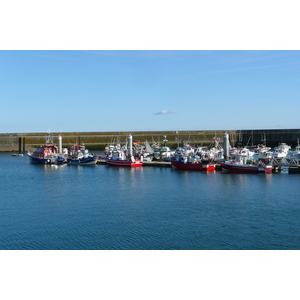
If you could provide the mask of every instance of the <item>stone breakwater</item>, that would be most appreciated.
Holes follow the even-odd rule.
[[[180,131],[152,131],[96,132],[67,132],[61,133],[53,132],[53,142],[57,145],[58,135],[62,135],[63,146],[65,147],[69,144],[80,143],[84,143],[89,150],[99,151],[103,150],[106,144],[117,143],[125,144],[126,138],[131,133],[134,141],[139,141],[143,143],[147,140],[150,144],[154,142],[163,144],[164,137],[167,136],[168,142],[172,148],[176,148],[178,144],[191,143],[198,145],[209,146],[212,142],[214,137],[219,138],[221,143],[223,143],[223,136],[226,131],[229,134],[230,144],[234,146],[241,145],[253,145],[260,144],[265,138],[267,146],[274,147],[283,142],[295,147],[297,143],[297,139],[300,138],[300,129],[273,129],[263,130],[202,130]],[[45,144],[47,132],[42,133],[4,133],[0,134],[0,152],[25,152],[34,149],[39,146]]]

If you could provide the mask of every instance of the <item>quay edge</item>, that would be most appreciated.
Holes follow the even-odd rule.
[[[143,144],[146,140],[150,143],[155,142],[163,143],[164,136],[166,136],[171,147],[175,149],[178,145],[185,143],[194,143],[192,144],[207,146],[211,144],[214,137],[220,138],[220,142],[223,143],[223,136],[226,131],[229,136],[229,141],[232,146],[245,145],[252,145],[261,144],[265,138],[268,147],[275,147],[279,143],[284,142],[294,147],[297,143],[297,139],[300,138],[300,129],[262,129],[258,130],[202,130],[180,131],[159,131],[103,132],[62,132],[64,133],[53,132],[54,143],[58,143],[58,136],[61,135],[64,148],[70,143],[72,144],[84,142],[88,149],[92,151],[99,151],[103,150],[106,144],[115,143],[118,141],[125,144],[126,137],[131,133],[134,141],[139,141]],[[39,146],[45,144],[46,132],[42,133],[0,133],[0,152],[18,152],[23,153],[34,149]]]

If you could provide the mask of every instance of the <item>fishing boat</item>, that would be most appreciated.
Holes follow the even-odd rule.
[[[291,148],[292,147],[288,145],[285,143],[281,143],[276,147],[274,148],[274,152],[273,157],[276,158],[285,158],[290,150]]]
[[[173,167],[180,169],[190,170],[207,171],[214,171],[215,169],[215,164],[210,163],[206,164],[204,164],[201,162],[197,162],[185,161],[187,162],[181,161],[177,161],[174,157],[172,158],[171,159],[171,163]]]
[[[73,165],[96,165],[98,157],[97,155],[93,155],[89,153],[89,150],[85,147],[84,143],[79,144],[81,145],[76,144],[71,146],[69,150],[69,153],[68,164]]]
[[[168,145],[168,143],[167,136],[164,136],[164,141],[163,139],[164,144],[165,145],[160,148],[158,148],[154,149],[154,154],[153,152],[154,158],[155,160],[166,161],[170,161],[171,157],[173,157],[175,152],[176,151],[172,151]]]
[[[232,162],[225,162],[221,163],[221,166],[223,170],[234,172],[256,173],[260,172],[271,173],[273,168],[270,164],[263,166],[249,164],[245,165],[241,164],[231,161]]]
[[[182,155],[187,156],[191,156],[197,153],[198,155],[201,152],[202,148],[196,148],[196,149],[189,144],[186,144],[182,147],[177,147],[174,153],[174,157]]]
[[[154,150],[153,149],[147,140],[146,139],[145,145],[141,152],[143,156],[143,160],[146,161],[152,161],[153,159]]]
[[[111,144],[109,145],[107,144],[104,150],[104,155],[106,156],[110,156],[112,153],[112,151],[121,149],[121,145],[119,143],[116,145]]]
[[[107,164],[116,166],[133,167],[141,167],[143,163],[143,159],[138,157],[138,156],[133,155],[132,146],[132,137],[130,134],[128,137],[128,155],[125,154],[124,150],[121,149],[112,151],[112,155],[108,157],[106,157],[106,160]]]
[[[71,165],[96,165],[98,157],[99,156],[87,155],[89,156],[85,156],[78,158],[73,158],[68,160],[68,163]]]
[[[251,163],[245,163],[245,157],[241,155],[236,155],[232,156],[230,161],[226,161],[221,163],[221,166],[223,170],[233,172],[239,172],[254,173],[263,172],[268,173],[272,172],[272,168],[273,168],[271,164],[265,163],[261,161],[258,161],[257,164]]]
[[[59,144],[57,148],[57,146],[53,144],[53,137],[50,131],[47,135],[46,140],[46,144],[42,146],[39,147],[32,152],[33,151],[28,151],[28,155],[30,159],[31,163],[38,164],[62,164],[67,162],[67,149],[62,149],[61,138],[59,135]]]
[[[143,162],[142,159],[137,159],[133,156],[127,155],[129,156],[126,156],[123,150],[116,150],[115,152],[114,150],[111,157],[107,157],[106,160],[107,164],[112,165],[118,166],[135,167],[141,167]]]
[[[213,146],[210,150],[213,157],[213,161],[218,162],[224,161],[224,150],[222,146],[220,144],[220,138],[214,137],[213,140]]]
[[[271,149],[271,147],[267,147],[266,144],[259,144],[254,148],[254,152],[256,153],[260,153],[269,152]]]
[[[289,151],[286,157],[289,159],[299,159],[300,157],[300,148],[299,139],[297,139],[297,147],[296,145],[295,150],[292,151],[292,150]]]
[[[203,162],[217,162],[224,161],[224,150],[221,146],[219,142],[220,138],[213,137],[213,141],[207,148],[199,147],[196,150],[195,148],[195,153],[201,153],[198,155],[200,155]]]
[[[162,146],[159,152],[155,152],[156,156],[155,155],[156,160],[166,161],[172,159],[170,158],[174,155],[174,151],[172,151],[169,147],[165,146],[163,148]]]
[[[192,170],[207,171],[214,171],[215,169],[215,164],[211,163],[205,163],[202,161],[200,156],[196,154],[190,155],[188,152],[182,151],[182,147],[181,149],[177,148],[175,152],[175,156],[171,158],[171,163],[173,168],[174,167],[180,169]]]

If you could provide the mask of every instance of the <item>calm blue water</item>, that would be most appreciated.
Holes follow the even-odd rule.
[[[181,171],[169,168],[158,168],[146,167],[139,169],[129,169],[102,165],[92,166],[43,166],[30,164],[28,157],[13,157],[9,154],[0,154],[1,189],[0,200],[0,249],[182,249],[300,249],[300,174],[233,174],[220,172],[208,173]]]

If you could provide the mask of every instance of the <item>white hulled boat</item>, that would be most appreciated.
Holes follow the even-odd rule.
[[[291,150],[289,151],[286,157],[290,159],[299,159],[300,157],[300,148],[299,139],[297,139],[297,147],[296,145],[295,150],[291,151]]]
[[[285,143],[281,143],[276,147],[274,149],[273,157],[276,158],[285,158],[290,150],[291,148],[291,146],[290,146]]]

